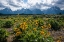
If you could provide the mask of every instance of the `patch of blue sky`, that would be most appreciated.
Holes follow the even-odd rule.
[[[28,0],[23,0],[25,4]]]

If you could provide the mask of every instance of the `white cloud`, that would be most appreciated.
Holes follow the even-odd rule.
[[[4,8],[0,8],[0,10],[6,9]]]
[[[23,2],[26,0],[0,0],[1,7],[4,6],[4,8],[0,8],[0,10],[6,8],[10,8],[12,11],[21,10],[22,8],[27,9],[36,9],[36,8],[41,10],[45,10],[49,8],[50,8],[56,4],[57,1],[58,3],[58,0],[27,0],[27,2]],[[63,7],[62,9],[64,9]]]
[[[36,3],[40,4],[41,2],[41,0],[28,0],[27,3],[33,5],[37,4]]]
[[[40,8],[43,12],[43,10],[47,10],[48,8],[52,8],[50,7],[45,6]]]

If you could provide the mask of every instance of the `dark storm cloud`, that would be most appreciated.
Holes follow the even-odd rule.
[[[58,0],[57,4],[63,4],[64,0]]]
[[[60,8],[62,10],[64,10],[64,0],[58,0],[55,5],[56,6]]]

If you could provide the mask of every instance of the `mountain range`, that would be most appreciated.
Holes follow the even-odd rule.
[[[7,14],[22,14],[20,13],[29,14],[44,14],[42,13],[47,14],[59,14],[60,13],[64,14],[64,10],[60,10],[60,8],[55,6],[56,7],[52,7],[46,10],[41,11],[40,9],[32,9],[34,10],[27,9],[23,9],[15,11],[13,11],[10,9],[6,8],[2,10],[0,10],[0,13]]]

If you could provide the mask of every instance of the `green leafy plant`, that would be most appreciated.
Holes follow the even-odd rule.
[[[60,23],[55,20],[51,20],[53,21],[50,21],[51,27],[51,29],[56,31],[59,30],[60,30],[59,24]]]
[[[6,37],[8,36],[6,30],[5,29],[1,29],[0,27],[0,42],[6,42]]]
[[[13,22],[11,21],[6,21],[4,24],[5,29],[6,28],[11,28],[9,27],[13,26]]]

